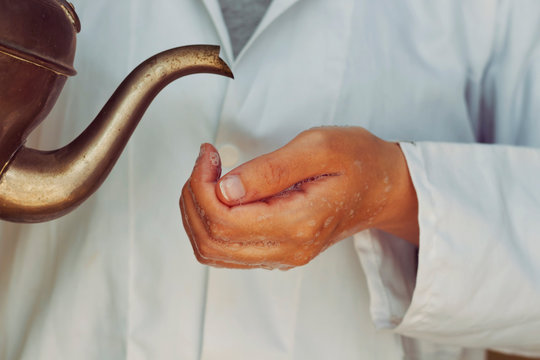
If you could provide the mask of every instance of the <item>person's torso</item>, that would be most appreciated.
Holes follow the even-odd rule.
[[[217,1],[99,1],[74,2],[82,22],[75,65],[79,74],[69,81],[52,115],[33,137],[33,142],[45,147],[65,144],[86,126],[127,73],[144,59],[169,47],[200,43],[221,44],[223,58],[232,65],[235,81],[211,75],[192,75],[168,86],[151,105],[111,175],[95,195],[73,213],[57,221],[37,226],[2,224],[0,247],[0,317],[1,350],[7,359],[217,359],[240,358],[275,359],[401,359],[401,338],[389,333],[377,332],[370,323],[368,290],[352,244],[348,239],[333,247],[305,267],[286,272],[211,270],[197,263],[183,229],[177,204],[181,187],[188,178],[201,142],[212,142],[226,151],[229,168],[276,148],[307,128],[324,125],[362,125],[385,139],[475,141],[479,130],[474,115],[478,106],[478,81],[489,55],[493,22],[489,14],[475,21],[485,22],[483,33],[468,33],[467,2],[411,2],[337,0],[273,1],[248,43],[234,61]]]

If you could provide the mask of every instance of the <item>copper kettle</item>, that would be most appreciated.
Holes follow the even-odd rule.
[[[68,76],[76,74],[73,65],[76,41],[76,34],[80,29],[80,23],[72,5],[64,0],[0,0],[0,219],[21,222],[37,222],[50,220],[66,214],[87,199],[103,182],[111,170],[145,111],[155,96],[170,82],[182,76],[197,73],[212,73],[232,77],[232,72],[219,57],[219,47],[204,45],[185,46],[165,51],[150,58],[137,67],[120,85],[96,118],[81,135],[65,147],[52,151],[41,151],[25,147],[24,143],[28,135],[48,114],[58,97]]]

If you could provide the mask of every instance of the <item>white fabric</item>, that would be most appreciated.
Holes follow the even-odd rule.
[[[169,86],[155,99],[109,178],[91,199],[63,219],[40,225],[0,224],[0,358],[5,359],[378,359],[482,359],[482,351],[462,350],[459,345],[536,352],[530,337],[538,333],[537,308],[539,290],[535,215],[539,212],[538,189],[532,185],[540,172],[532,163],[538,151],[504,147],[507,161],[497,162],[501,150],[467,145],[445,145],[436,142],[473,143],[479,140],[538,146],[538,64],[538,1],[505,1],[275,0],[233,65],[234,81],[211,75],[190,75]],[[197,263],[181,225],[177,199],[203,141],[237,146],[241,162],[281,146],[300,131],[315,125],[362,125],[383,138],[435,142],[404,147],[420,200],[421,247],[415,288],[416,249],[375,230],[358,234],[355,243],[345,239],[306,266],[287,272],[212,270]],[[222,44],[224,59],[231,60],[231,46],[217,0],[116,0],[73,1],[83,22],[75,65],[80,75],[69,80],[52,115],[33,136],[32,142],[43,149],[64,145],[84,128],[129,71],[146,58],[166,48],[195,43]],[[396,332],[451,344],[443,347],[402,337]],[[498,204],[518,215],[493,218]],[[494,241],[495,259],[486,259],[484,250],[488,241]],[[507,312],[506,290],[520,300]],[[530,197],[525,201],[517,188],[523,185]],[[395,332],[373,328],[370,316],[379,327],[396,328]],[[461,210],[485,209],[470,216]],[[511,169],[525,175],[509,179]],[[432,311],[424,313],[420,305],[428,303]],[[492,233],[483,231],[496,220]],[[504,261],[509,272],[499,275]],[[441,271],[440,258],[449,260]],[[479,182],[490,178],[491,187]]]
[[[243,47],[247,42],[260,22],[272,0],[219,0],[220,7],[222,11],[222,15],[226,24],[233,51],[234,56],[237,56]]]
[[[414,247],[375,231],[356,234],[356,246],[367,273],[372,297],[371,312],[376,325],[381,328],[393,329],[398,333],[442,343],[489,347],[505,352],[533,356],[540,355],[540,244],[537,239],[540,228],[540,187],[537,180],[540,174],[540,123],[539,85],[540,81],[540,26],[538,20],[540,7],[538,3],[502,3],[497,10],[496,24],[491,53],[481,81],[468,85],[468,89],[480,88],[479,94],[468,91],[466,95],[471,115],[477,115],[477,139],[505,145],[458,144],[435,142],[401,143],[419,199],[420,249],[417,262]],[[432,135],[437,133],[437,128],[431,128]]]
[[[537,244],[540,214],[540,191],[537,179],[540,172],[540,151],[499,146],[438,144],[422,143],[417,149],[406,149],[411,165],[425,170],[416,173],[414,179],[421,198],[422,208],[421,225],[422,231],[417,282],[412,304],[399,328],[400,332],[444,342],[498,347],[504,350],[540,355],[540,311],[539,307],[540,263],[540,248]],[[440,171],[442,167],[456,169],[450,174]],[[456,223],[468,230],[464,233],[455,228]],[[476,168],[474,178],[467,172]]]

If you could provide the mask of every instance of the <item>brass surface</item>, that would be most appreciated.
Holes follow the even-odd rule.
[[[73,62],[75,53],[76,35],[80,28],[80,22],[71,4],[63,0],[0,0],[0,51],[4,53],[51,70],[58,74],[72,75],[76,73],[73,67]]]
[[[232,72],[219,57],[219,46],[197,45],[181,47],[165,51],[150,58],[137,67],[121,84],[95,119],[81,135],[68,145],[55,151],[41,151],[27,148],[23,146],[28,135],[47,115],[54,105],[68,76],[76,73],[72,67],[75,48],[75,35],[80,27],[77,16],[70,4],[63,0],[0,0],[0,219],[19,222],[37,222],[50,220],[63,215],[72,210],[97,190],[111,170],[145,111],[156,95],[170,82],[183,76],[196,73],[211,73],[232,77]]]

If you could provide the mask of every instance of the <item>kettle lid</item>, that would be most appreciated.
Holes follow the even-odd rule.
[[[76,44],[76,35],[80,30],[80,22],[75,12],[72,4],[64,0],[0,0],[0,53],[4,54],[52,71],[60,75],[70,76],[76,74],[73,64]]]

